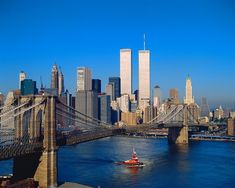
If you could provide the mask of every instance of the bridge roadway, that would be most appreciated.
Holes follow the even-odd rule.
[[[43,143],[35,140],[31,140],[26,143],[22,143],[24,142],[17,140],[13,141],[12,139],[11,143],[13,144],[0,146],[0,161],[2,160],[6,160],[12,158],[35,153],[44,151],[43,150]],[[60,136],[56,138],[57,146],[60,146],[71,145],[98,139],[106,137],[113,136],[119,134],[121,134],[123,130],[121,129],[111,129],[109,130],[103,130],[95,132],[89,132],[72,135]]]

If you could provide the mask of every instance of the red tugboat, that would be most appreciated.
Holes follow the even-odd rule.
[[[137,154],[134,149],[133,147],[133,149],[132,158],[128,160],[125,161],[117,162],[117,164],[122,164],[126,165],[126,167],[130,168],[143,167],[145,166],[144,163],[139,161],[137,155]]]

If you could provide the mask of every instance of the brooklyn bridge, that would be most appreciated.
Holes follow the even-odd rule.
[[[160,113],[148,123],[134,126],[117,127],[88,116],[65,104],[57,96],[33,95],[31,96],[22,96],[15,98],[10,106],[0,108],[0,160],[13,159],[13,180],[14,182],[28,178],[32,178],[37,181],[40,187],[57,187],[57,151],[60,146],[77,144],[79,143],[111,136],[119,135],[128,132],[146,131],[153,128],[168,128],[168,142],[178,144],[188,144],[188,131],[190,126],[199,126],[197,121],[190,112],[187,105],[172,105],[164,112]]]

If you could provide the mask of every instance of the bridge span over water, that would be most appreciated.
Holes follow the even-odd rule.
[[[153,128],[168,128],[168,141],[172,143],[188,144],[188,126],[195,126],[196,121],[190,113],[186,105],[172,105],[165,113],[161,113],[146,124],[136,126],[117,128],[107,123],[86,115],[63,103],[58,97],[52,96],[35,95],[33,96],[21,96],[13,100],[11,106],[0,108],[0,160],[4,160],[13,158],[13,181],[18,181],[27,178],[32,178],[39,183],[39,187],[57,187],[57,151],[60,146],[66,145],[70,145],[110,136],[121,134],[125,132],[142,131],[146,131]]]

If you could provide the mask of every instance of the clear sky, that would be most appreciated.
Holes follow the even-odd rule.
[[[37,81],[39,85],[41,75],[45,85],[50,86],[50,72],[55,61],[62,68],[65,78],[65,83],[70,92],[74,93],[76,86],[76,67],[81,66],[86,66],[92,69],[93,78],[100,78],[104,88],[109,76],[119,76],[119,48],[131,48],[133,52],[133,73],[134,89],[137,89],[138,79],[137,71],[138,65],[138,50],[143,48],[143,33],[146,33],[147,48],[151,50],[151,86],[158,84],[161,88],[166,99],[168,95],[168,90],[174,87],[178,88],[182,100],[184,95],[185,85],[185,79],[188,74],[192,77],[193,94],[198,101],[204,95],[211,104],[223,104],[235,101],[235,0],[120,0],[57,0],[53,1],[45,0],[0,0],[0,91],[6,94],[8,90],[18,88],[18,75],[21,70],[25,71],[28,77]]]

